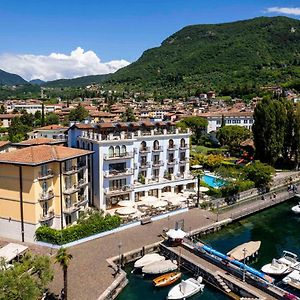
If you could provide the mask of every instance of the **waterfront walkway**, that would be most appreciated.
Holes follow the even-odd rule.
[[[212,226],[217,222],[217,215],[212,212],[196,208],[187,212],[173,216],[169,218],[159,220],[143,226],[138,226],[91,241],[70,248],[69,251],[73,255],[73,259],[70,264],[68,275],[69,291],[69,298],[73,300],[86,299],[96,300],[110,285],[115,279],[113,275],[114,271],[108,266],[106,259],[115,256],[119,255],[119,244],[121,243],[120,251],[123,253],[136,249],[141,249],[142,247],[162,240],[161,234],[164,228],[173,228],[176,221],[183,219],[186,231],[194,231],[200,228]],[[260,195],[254,200],[237,205],[219,214],[219,221],[227,219],[238,219],[253,212],[278,203],[292,197],[285,189],[281,192],[277,192],[276,198],[267,197],[262,201]],[[59,266],[55,263],[55,276],[50,288],[54,293],[58,294],[61,290],[63,286],[62,272]],[[54,251],[49,249],[49,252]]]

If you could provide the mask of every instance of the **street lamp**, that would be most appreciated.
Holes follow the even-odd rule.
[[[244,248],[242,249],[243,253],[243,264],[244,262],[243,271],[243,282],[245,282],[246,268],[245,261],[246,263],[246,255],[247,251],[246,248]]]
[[[199,171],[200,170],[202,169],[202,165],[195,165],[191,166],[192,169],[196,171],[198,171],[196,175],[197,177],[197,187],[198,185],[197,194],[197,198],[196,207],[199,207],[200,195],[200,185],[201,175]]]
[[[118,268],[118,272],[122,271],[121,270],[122,263],[121,262],[121,251],[122,243],[120,240],[118,244],[119,254]]]

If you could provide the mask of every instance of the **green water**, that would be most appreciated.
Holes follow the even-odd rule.
[[[205,236],[202,240],[221,252],[225,253],[237,246],[245,242],[252,240],[260,240],[262,243],[258,258],[251,266],[258,268],[269,262],[274,258],[280,257],[283,250],[287,250],[297,254],[300,258],[300,236],[299,232],[300,224],[300,217],[293,214],[289,209],[298,202],[295,199],[289,201],[252,216],[246,219],[228,226],[217,233]],[[129,283],[117,300],[132,300],[139,299],[148,300],[155,299],[159,300],[165,299],[170,287],[158,289],[153,287],[151,280],[146,280],[140,275],[130,274],[131,269],[129,265],[126,270],[128,274]],[[203,293],[190,298],[192,300],[200,299],[205,300],[224,300],[228,298],[211,287],[206,285]]]

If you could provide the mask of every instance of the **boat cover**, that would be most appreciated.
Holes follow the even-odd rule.
[[[164,260],[166,261],[155,262],[147,265],[142,268],[142,272],[148,274],[161,274],[176,270],[177,268],[177,264],[174,263],[170,260]]]
[[[151,264],[157,262],[164,261],[165,259],[165,257],[160,255],[157,253],[150,253],[152,254],[147,254],[145,255],[134,263],[134,267],[137,268],[141,268],[149,264]]]

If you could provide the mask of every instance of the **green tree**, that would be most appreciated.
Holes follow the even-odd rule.
[[[295,164],[297,170],[299,168],[300,158],[300,104],[297,104],[296,109],[294,115],[294,132],[292,148],[295,155]]]
[[[190,128],[193,133],[194,141],[197,145],[199,142],[201,137],[205,132],[208,122],[205,118],[199,117],[189,117],[185,118],[178,123],[177,122],[177,127],[186,128]]]
[[[27,138],[27,133],[32,129],[30,126],[26,125],[23,124],[20,117],[16,117],[12,119],[11,125],[8,130],[9,139],[11,142],[16,143],[21,141]]]
[[[45,124],[48,125],[59,124],[59,116],[57,114],[53,113],[48,113],[46,116],[45,120]]]
[[[223,147],[224,146],[228,146],[230,151],[234,151],[239,149],[240,147],[241,142],[242,142],[251,137],[251,131],[246,128],[241,126],[235,125],[230,125],[222,127],[217,131],[217,138]]]
[[[89,114],[88,112],[83,106],[79,105],[76,108],[71,110],[69,116],[69,120],[72,121],[77,121],[82,122]]]
[[[256,148],[256,157],[263,162],[269,163],[273,166],[275,163],[282,154],[284,144],[286,124],[287,118],[287,111],[285,105],[279,100],[264,99],[259,103],[258,103],[254,111],[254,123],[252,128],[255,146]]]
[[[27,254],[20,262],[15,262],[11,268],[7,268],[5,262],[2,260],[0,263],[0,299],[13,300],[34,300],[41,299],[42,295],[46,288],[53,278],[53,272],[51,265],[50,258],[46,256],[34,255]]]
[[[133,109],[130,107],[129,106],[123,114],[122,112],[121,119],[124,122],[132,122],[136,121],[136,119]]]
[[[56,262],[59,263],[62,268],[63,272],[64,288],[63,287],[64,295],[63,299],[66,300],[67,300],[68,296],[68,281],[67,277],[68,273],[68,269],[71,259],[72,261],[73,256],[69,253],[68,253],[66,248],[61,247],[58,251],[56,255]]]

